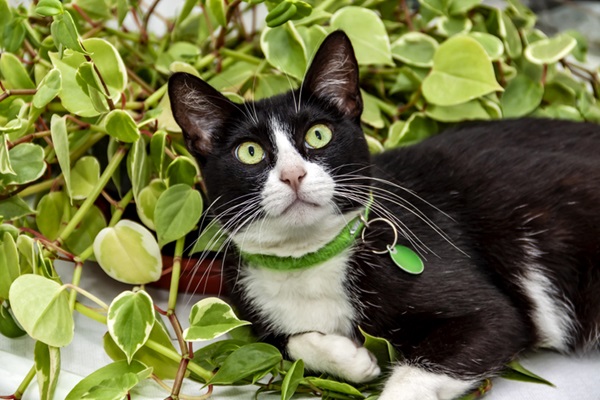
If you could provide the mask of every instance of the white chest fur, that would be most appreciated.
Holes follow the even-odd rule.
[[[289,335],[311,331],[348,336],[352,335],[353,323],[357,313],[352,306],[350,299],[351,294],[347,292],[346,286],[349,250],[317,266],[299,271],[277,271],[261,268],[244,268],[239,282],[253,307],[269,324],[274,333]]]

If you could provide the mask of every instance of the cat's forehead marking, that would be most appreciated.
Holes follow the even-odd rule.
[[[292,156],[300,156],[300,155],[292,143],[292,131],[291,127],[283,123],[275,116],[271,116],[269,120],[269,124],[271,140],[274,145],[276,154],[278,159],[283,159]]]

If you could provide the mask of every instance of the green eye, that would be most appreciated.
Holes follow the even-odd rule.
[[[263,148],[257,143],[248,141],[241,144],[236,148],[235,153],[236,156],[239,161],[245,164],[256,164],[263,160],[265,155]]]
[[[318,124],[311,127],[308,131],[305,137],[305,145],[310,148],[315,149],[323,148],[331,141],[332,137],[332,130],[325,125],[321,124]]]

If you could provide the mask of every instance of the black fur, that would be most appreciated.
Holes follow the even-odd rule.
[[[592,124],[540,119],[522,119],[469,124],[444,133],[413,146],[384,153],[370,160],[359,120],[361,107],[357,65],[346,37],[340,32],[330,35],[317,55],[318,65],[310,68],[304,88],[260,102],[226,106],[227,111],[211,138],[210,149],[194,148],[194,138],[202,134],[180,121],[191,150],[199,156],[210,199],[217,199],[215,211],[225,224],[231,216],[225,212],[228,206],[253,193],[259,192],[273,163],[273,146],[267,133],[269,116],[275,115],[294,126],[296,145],[302,156],[327,166],[335,178],[350,174],[365,176],[353,190],[357,197],[367,199],[371,184],[376,202],[371,218],[390,216],[381,211],[383,207],[399,218],[410,233],[400,239],[401,244],[420,250],[425,260],[425,271],[416,277],[395,268],[388,255],[374,255],[371,250],[385,248],[392,240],[392,231],[383,223],[368,230],[365,242],[358,241],[346,290],[357,295],[353,306],[363,311],[355,324],[371,334],[389,339],[409,362],[463,379],[490,377],[521,352],[543,344],[543,338],[532,318],[534,303],[524,290],[522,278],[533,266],[554,284],[556,298],[573,307],[573,325],[568,334],[567,350],[597,347],[600,322],[600,126]],[[336,95],[346,99],[342,106],[318,88],[319,76],[328,73],[324,66],[333,67],[328,54],[344,53],[347,58],[343,76],[353,81]],[[183,93],[196,90],[200,95],[206,91],[199,79],[178,73],[171,79],[169,91],[174,110],[185,109]],[[302,144],[305,130],[315,123],[325,123],[339,133],[330,146],[320,150],[309,150]],[[233,286],[231,294],[245,317],[251,319],[261,337],[284,346],[287,338],[272,335],[265,322],[248,305],[242,291]],[[232,150],[245,139],[261,143],[268,153],[263,162],[247,167],[236,161]],[[342,212],[358,207],[357,201],[341,196],[335,198]],[[225,272],[230,285],[238,276],[237,256]],[[300,98],[300,112],[295,110]]]

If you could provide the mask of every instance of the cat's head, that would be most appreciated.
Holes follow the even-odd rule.
[[[233,103],[201,79],[187,73],[175,73],[169,81],[169,95],[174,117],[182,129],[188,149],[199,161],[214,213],[239,246],[248,251],[268,252],[280,255],[299,255],[327,242],[357,213],[368,197],[367,183],[363,177],[368,175],[369,156],[366,141],[360,126],[360,117],[363,105],[360,93],[358,67],[350,41],[343,32],[337,31],[327,37],[317,52],[300,88],[278,96],[244,104]]]

